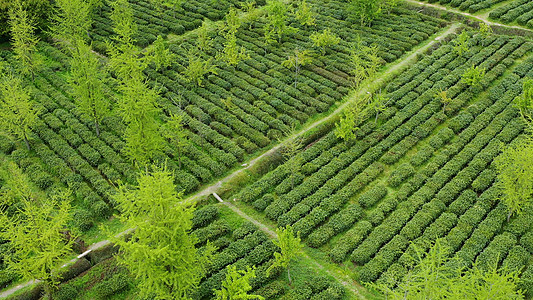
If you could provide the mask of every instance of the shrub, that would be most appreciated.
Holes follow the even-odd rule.
[[[529,231],[529,232],[523,235],[520,240],[520,244],[532,254],[533,254],[533,231]]]
[[[372,206],[382,199],[387,195],[387,188],[382,184],[377,184],[369,190],[360,196],[358,200],[359,204],[364,208],[367,208]]]
[[[96,296],[100,299],[106,299],[129,286],[132,281],[126,274],[122,273],[118,273],[113,275],[110,279],[103,281],[97,284],[92,288]]]
[[[414,168],[409,163],[405,163],[401,165],[398,168],[392,172],[387,181],[388,185],[392,187],[397,187],[402,183],[408,178],[412,176],[415,172]]]

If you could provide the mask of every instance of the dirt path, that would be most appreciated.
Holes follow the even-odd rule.
[[[416,60],[417,55],[424,52],[441,39],[450,34],[456,31],[459,25],[453,23],[450,27],[423,46],[416,49],[406,56],[399,59],[382,72],[378,74],[374,80],[365,84],[362,88],[348,96],[338,108],[328,115],[306,126],[296,133],[291,136],[285,138],[282,142],[271,149],[246,163],[246,167],[237,170],[215,183],[188,197],[185,201],[192,201],[211,194],[217,191],[223,184],[228,182],[240,174],[245,170],[253,166],[259,161],[275,153],[282,145],[299,137],[309,130],[331,120],[340,114],[349,105],[364,94],[375,91],[390,76],[408,66]],[[5,298],[9,296],[23,288],[36,283],[33,281],[29,281],[2,292],[0,298]],[[332,273],[321,265],[317,263],[316,264],[325,270],[358,296],[358,291],[352,287],[348,281],[343,279]],[[96,250],[104,247],[112,243],[106,239],[97,243],[90,245],[88,249]],[[131,231],[133,229],[127,229],[116,236],[120,236]],[[246,218],[259,226],[265,226],[252,219]],[[233,208],[239,209],[228,203],[228,206],[237,213]],[[272,230],[269,235],[275,234]]]
[[[211,194],[221,188],[223,184],[229,181],[264,158],[269,156],[276,152],[283,145],[301,136],[306,132],[332,119],[340,114],[343,110],[357,99],[367,93],[375,90],[390,76],[415,61],[417,55],[424,52],[437,42],[446,36],[456,31],[459,26],[458,24],[452,24],[447,30],[440,34],[431,41],[422,47],[417,49],[406,57],[401,59],[393,64],[384,72],[377,75],[375,80],[366,85],[358,91],[348,96],[340,106],[328,115],[306,126],[296,133],[290,136],[285,138],[282,142],[266,152],[251,160],[244,164],[247,166],[230,174],[219,181],[188,197],[188,200],[200,198]]]
[[[303,257],[312,262],[316,268],[323,270],[349,290],[357,297],[360,299],[366,299],[358,290],[355,283],[350,279],[346,280],[342,278],[328,269],[312,258],[305,252],[303,252]],[[221,204],[226,206],[239,216],[251,222],[268,235],[273,239],[277,239],[277,234],[273,231],[267,226],[256,220],[242,211],[234,205],[232,203],[224,201]]]
[[[489,21],[485,16],[479,16],[458,10],[458,9],[447,7],[438,4],[432,3],[427,3],[414,0],[405,0],[406,2],[419,5],[420,6],[430,7],[459,14],[469,17],[474,18],[489,25],[499,26],[508,28],[517,29],[528,31],[533,33],[533,30],[524,27],[513,25],[507,25],[496,22]]]

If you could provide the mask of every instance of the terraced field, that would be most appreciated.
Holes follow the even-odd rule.
[[[365,282],[378,280],[394,282],[406,274],[411,262],[410,241],[426,246],[437,238],[445,238],[451,245],[456,255],[467,268],[476,260],[484,265],[497,257],[506,264],[527,268],[531,251],[528,241],[531,215],[525,214],[506,225],[506,211],[504,205],[496,201],[500,195],[493,185],[496,174],[492,166],[493,159],[500,153],[502,144],[507,144],[518,138],[523,129],[517,110],[510,102],[521,92],[522,78],[532,76],[533,59],[529,57],[533,44],[521,38],[495,36],[485,40],[478,38],[467,56],[461,56],[453,51],[453,43],[445,44],[425,57],[388,85],[390,104],[375,124],[372,119],[361,125],[357,140],[348,143],[336,137],[333,130],[308,147],[295,159],[301,161],[301,171],[293,175],[290,168],[294,166],[291,162],[279,166],[233,196],[281,226],[292,225],[306,237],[307,244],[328,254],[333,262],[341,263],[354,262],[353,271],[360,280]],[[472,65],[483,67],[487,72],[481,86],[472,88],[461,82],[461,75]],[[443,113],[442,103],[434,96],[439,90],[446,90],[453,101]],[[531,270],[522,275],[529,279]]]
[[[270,299],[383,299],[365,284],[378,283],[394,288],[414,267],[413,254],[418,250],[427,251],[438,238],[447,244],[456,268],[503,266],[519,271],[519,286],[529,300],[533,295],[533,212],[531,207],[508,221],[508,208],[501,200],[495,161],[506,145],[513,145],[525,137],[525,125],[514,102],[533,73],[533,43],[526,28],[533,22],[529,1],[467,0],[430,0],[432,11],[410,1],[386,12],[364,27],[349,2],[338,0],[286,1],[288,30],[271,41],[264,37],[272,28],[270,0],[256,2],[198,0],[183,2],[180,7],[157,6],[153,0],[130,0],[137,30],[133,47],[140,62],[150,56],[159,35],[173,59],[167,68],[148,63],[139,76],[158,94],[156,124],[162,128],[174,115],[183,118],[184,144],[178,149],[168,140],[151,162],[171,170],[176,191],[183,191],[183,202],[197,205],[189,234],[195,235],[198,254],[215,246],[204,276],[188,295],[193,300],[218,299],[214,292],[222,288],[231,266],[239,270],[255,269],[249,292]],[[65,241],[76,235],[75,248],[61,264],[58,289],[47,290],[42,282],[29,282],[8,268],[11,251],[7,236],[0,240],[0,298],[41,299],[43,291],[58,299],[139,299],[139,281],[120,261],[121,252],[107,240],[113,234],[128,236],[134,231],[120,224],[119,185],[133,191],[139,177],[153,167],[135,167],[125,152],[127,125],[120,116],[123,79],[112,72],[104,84],[105,99],[115,108],[100,122],[98,135],[94,123],[77,105],[70,79],[72,53],[42,32],[36,48],[41,66],[22,82],[39,114],[28,137],[30,147],[6,134],[0,134],[0,196],[9,197],[16,190],[7,170],[12,161],[28,178],[37,202],[65,187],[72,191],[72,218],[61,232]],[[108,45],[115,44],[111,2],[105,1],[95,11],[87,36],[102,68],[109,69]],[[381,94],[386,104],[357,120],[354,140],[341,139],[336,131],[342,115],[363,99],[369,99]],[[266,272],[282,254],[276,229],[292,226],[305,245],[289,269],[279,266]],[[367,65],[369,57],[357,56],[366,48],[376,52],[376,75],[355,85],[354,72],[357,63]],[[235,47],[247,56],[233,66],[223,61],[232,20],[237,23]],[[478,21],[487,16],[496,23],[499,34],[478,31],[477,21],[442,10],[444,6],[473,14]],[[195,84],[185,74],[195,60],[215,66]],[[309,49],[311,59],[295,71],[286,65],[294,54]],[[0,52],[0,65],[16,68],[20,60],[8,46]],[[305,4],[314,13],[315,25],[302,24],[295,13]],[[331,31],[339,41],[321,47],[310,36]],[[20,206],[14,202],[0,202],[3,220],[17,213]],[[484,70],[479,84],[469,85],[464,76],[473,70]],[[287,155],[287,149],[297,144],[295,155]],[[237,21],[231,17],[235,8],[240,8]],[[197,47],[203,37],[209,46]],[[451,103],[442,102],[443,91]]]

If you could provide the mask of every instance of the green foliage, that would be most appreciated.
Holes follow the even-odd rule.
[[[29,91],[23,85],[22,80],[9,72],[2,70],[3,74],[0,80],[0,130],[4,133],[24,141],[29,151],[30,148],[29,141],[29,135],[32,129],[37,123],[39,111],[34,106],[30,98]]]
[[[10,8],[9,11],[9,22],[11,34],[13,51],[17,60],[18,60],[20,72],[24,75],[31,75],[33,78],[38,65],[35,54],[38,40],[34,32],[36,28],[29,14],[23,6],[22,0],[16,0]]]
[[[368,78],[373,78],[376,74],[379,67],[383,62],[382,58],[380,58],[378,54],[378,50],[379,50],[377,45],[367,46],[365,44],[364,46],[359,36],[356,43],[354,43],[350,49],[350,57],[351,69],[350,73],[353,77],[353,80],[356,86],[357,86],[364,80]]]
[[[380,90],[379,92],[372,95],[368,104],[368,108],[369,110],[374,112],[375,114],[375,123],[377,123],[378,118],[380,113],[381,113],[386,110],[387,105],[391,98],[387,99],[387,98]]]
[[[87,35],[92,24],[90,17],[92,8],[90,2],[83,0],[58,0],[56,2],[57,10],[53,17],[54,24],[51,29],[53,36],[61,43],[68,47],[76,47],[77,42],[86,40]]]
[[[356,102],[345,109],[338,123],[335,123],[335,134],[337,138],[340,138],[346,141],[350,141],[356,138],[356,133],[359,129],[360,124],[364,119],[365,112],[364,103],[366,101],[357,100]]]
[[[511,271],[507,269],[498,269],[495,265],[487,271],[474,265],[473,269],[463,270],[454,266],[453,260],[449,258],[451,249],[438,239],[425,255],[423,248],[414,243],[412,244],[415,254],[414,258],[417,263],[413,269],[398,282],[388,285],[384,283],[372,283],[367,285],[381,292],[389,299],[502,299],[523,299],[522,291],[518,290],[519,276],[518,271]]]
[[[435,98],[438,99],[442,103],[443,107],[443,113],[444,113],[447,107],[452,101],[452,99],[451,98],[447,96],[447,90],[441,90],[435,94]]]
[[[162,36],[159,34],[157,38],[147,52],[146,56],[147,56],[149,60],[155,64],[155,68],[157,71],[166,69],[171,66],[177,55],[174,54],[168,49]]]
[[[279,238],[273,242],[280,248],[281,252],[274,252],[275,259],[274,263],[267,269],[267,274],[273,270],[278,267],[287,268],[287,273],[290,282],[291,280],[289,269],[289,265],[291,261],[301,254],[303,246],[301,242],[299,231],[295,236],[292,226],[288,225],[284,228],[277,228],[276,232]]]
[[[212,64],[212,58],[206,59],[208,60],[203,60],[202,57],[196,55],[191,51],[188,55],[188,66],[184,69],[183,74],[187,81],[194,84],[198,86],[202,86],[203,78],[208,74],[217,74],[217,70],[216,66]]]
[[[124,134],[126,143],[123,149],[123,151],[131,161],[140,166],[145,166],[152,160],[156,153],[162,149],[164,142],[159,130],[160,124],[158,120],[160,109],[157,103],[157,99],[159,96],[155,90],[148,87],[147,83],[135,78],[131,78],[124,82],[121,89],[122,94],[117,103],[118,109],[124,121],[128,126]]]
[[[327,48],[331,47],[331,46],[339,44],[341,40],[336,34],[332,33],[330,28],[326,28],[321,32],[317,32],[313,33],[310,37],[315,47],[320,48],[321,50],[322,55],[326,55]]]
[[[475,67],[477,66],[472,65],[462,76],[461,82],[462,82],[470,86],[475,86],[479,85],[485,76],[486,72],[486,69],[479,66]]]
[[[69,82],[77,106],[80,111],[94,122],[97,135],[100,136],[99,125],[102,120],[110,111],[111,104],[106,96],[105,89],[105,82],[107,79],[107,74],[103,68],[101,68],[99,61],[95,54],[91,52],[91,47],[82,40],[80,39],[75,41],[75,47],[71,50],[72,58],[70,64],[71,68]]]
[[[113,29],[116,35],[115,40],[120,44],[133,44],[133,37],[137,30],[137,26],[134,20],[133,11],[130,4],[127,0],[116,0],[111,3],[112,11],[110,17],[113,23]]]
[[[274,37],[278,37],[277,38],[278,43],[281,43],[282,36],[297,31],[297,29],[290,26],[288,22],[291,14],[292,14],[291,7],[283,2],[282,0],[268,0],[265,7],[266,13],[266,24],[264,27],[264,33],[265,39],[267,43],[271,43],[275,41]]]
[[[183,116],[179,115],[171,114],[169,120],[161,127],[163,132],[164,137],[170,140],[171,144],[176,150],[178,154],[178,159],[179,167],[181,170],[181,153],[183,148],[189,143],[187,137],[187,133],[184,127],[183,120]]]
[[[201,252],[194,247],[198,239],[191,234],[192,222],[194,208],[189,204],[182,202],[182,193],[178,193],[174,184],[174,179],[170,172],[165,169],[157,168],[149,173],[140,173],[138,180],[138,185],[133,188],[124,185],[120,186],[114,198],[118,204],[117,207],[121,213],[118,217],[129,228],[135,228],[130,239],[114,238],[113,241],[122,249],[116,260],[125,265],[139,282],[138,287],[142,296],[152,295],[159,299],[184,299],[199,283],[206,271],[206,266],[210,258],[212,251],[211,247]]]
[[[301,0],[297,3],[297,7],[295,12],[295,16],[302,26],[312,26],[316,25],[316,14],[307,3],[306,0]]]
[[[469,47],[468,42],[469,44],[470,37],[467,32],[464,29],[461,34],[453,41],[454,46],[453,47],[454,50],[457,55],[461,56],[465,53],[469,51]]]
[[[385,12],[389,11],[396,6],[397,6],[398,0],[347,0],[350,4],[350,11],[355,19],[359,21],[361,26],[371,26],[373,21],[381,16]]]
[[[479,29],[478,31],[481,37],[484,39],[488,38],[493,32],[493,30],[491,26],[483,22],[480,22],[479,25]]]
[[[225,38],[223,51],[217,55],[217,58],[223,61],[231,66],[236,66],[240,61],[244,60],[249,59],[249,55],[246,53],[246,49],[242,46],[239,47],[237,44],[236,34],[242,23],[238,15],[237,14],[237,10],[233,9],[226,15],[226,21],[224,25],[225,30],[224,34],[223,34]]]
[[[504,149],[503,153],[495,159],[495,163],[498,173],[499,186],[503,193],[502,200],[509,210],[508,219],[513,215],[520,214],[531,202],[531,198],[533,194],[533,183],[531,179],[533,175],[533,142],[528,139],[524,139]]]
[[[295,181],[295,177],[301,168],[302,164],[302,158],[298,154],[300,153],[303,146],[300,139],[294,138],[295,139],[290,139],[285,142],[283,147],[281,150],[283,156],[287,162],[286,165],[289,169],[291,173],[291,186],[294,190]]]
[[[313,59],[311,55],[311,51],[307,50],[303,50],[295,49],[293,55],[289,55],[287,59],[288,60],[286,60],[282,62],[282,66],[286,67],[290,69],[294,69],[295,73],[295,87],[296,87],[298,76],[301,70],[301,67],[306,65],[312,63]]]
[[[251,268],[249,265],[245,270],[237,270],[236,266],[231,265],[226,268],[226,277],[222,284],[221,289],[215,291],[216,300],[236,300],[240,299],[244,300],[249,299],[258,299],[263,300],[264,297],[256,295],[250,295],[246,294],[253,288],[250,284],[250,280],[255,277],[255,268]]]
[[[37,279],[44,281],[49,295],[51,288],[58,283],[54,271],[65,255],[70,253],[74,239],[65,239],[64,231],[71,218],[70,211],[70,192],[65,190],[58,190],[52,196],[36,198],[34,194],[15,194],[21,208],[13,215],[8,215],[5,211],[0,211],[0,237],[9,242],[8,247],[10,253],[5,259],[10,269],[23,276],[24,280]],[[24,176],[20,171],[11,175]]]
[[[211,31],[210,31],[208,23],[204,21],[201,26],[197,29],[197,37],[195,41],[197,46],[200,51],[205,52],[209,51],[211,48],[213,43],[212,39],[210,35]]]
[[[526,122],[527,124],[531,124],[533,121],[533,78],[528,78],[524,80],[523,85],[522,94],[514,99],[514,104],[520,111],[522,117]]]

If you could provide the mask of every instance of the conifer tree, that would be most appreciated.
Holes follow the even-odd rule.
[[[263,300],[264,297],[257,295],[249,295],[248,293],[252,288],[250,284],[250,279],[255,278],[255,268],[248,267],[244,270],[237,270],[234,265],[231,265],[226,268],[226,275],[225,280],[222,282],[222,286],[220,290],[215,291],[216,300],[237,300],[258,299]]]
[[[19,71],[24,75],[31,75],[33,80],[38,64],[37,65],[36,53],[37,49],[36,46],[39,40],[35,35],[35,26],[28,13],[24,8],[22,0],[14,0],[14,2],[9,9],[9,22],[11,33],[13,50],[18,63]]]
[[[30,97],[29,91],[24,87],[21,79],[15,76],[8,71],[3,71],[0,66],[0,71],[5,72],[5,73],[0,79],[0,130],[8,135],[24,141],[28,150],[30,150],[29,135],[38,120],[39,111],[35,109]]]
[[[111,104],[106,96],[105,89],[105,82],[107,74],[100,64],[98,59],[95,54],[91,52],[91,47],[85,43],[82,39],[77,39],[75,46],[71,52],[72,54],[70,76],[69,81],[77,106],[84,115],[91,119],[94,123],[97,136],[100,136],[100,124],[102,120],[110,111]]]
[[[70,190],[58,190],[49,197],[36,197],[27,187],[28,180],[24,174],[18,170],[14,163],[9,168],[8,176],[19,176],[18,180],[11,179],[11,183],[26,183],[26,188],[12,187],[12,193],[2,195],[15,198],[11,200],[2,199],[3,201],[18,202],[19,208],[15,213],[10,214],[0,209],[0,238],[7,240],[8,253],[5,257],[9,269],[13,270],[27,280],[37,279],[43,281],[46,293],[51,300],[54,287],[59,283],[55,270],[63,258],[71,252],[74,239],[66,239],[64,234],[67,224],[71,219]]]
[[[495,160],[496,167],[498,171],[498,184],[503,193],[501,200],[505,203],[509,210],[508,217],[508,222],[511,216],[522,213],[526,207],[532,203],[533,189],[533,181],[530,179],[533,178],[533,143],[530,138],[525,138],[507,147]]]
[[[117,258],[119,262],[127,267],[139,283],[137,286],[142,296],[160,299],[188,299],[189,293],[195,289],[205,275],[207,265],[214,249],[209,245],[202,251],[195,248],[197,237],[191,233],[194,207],[190,204],[185,203],[182,198],[182,193],[177,192],[173,177],[169,171],[164,168],[156,168],[151,172],[141,173],[138,178],[138,185],[132,188],[124,185],[120,186],[115,197],[118,210],[122,213],[117,217],[130,228],[135,228],[130,239],[125,240],[120,238],[112,239],[120,248],[120,253]]]

